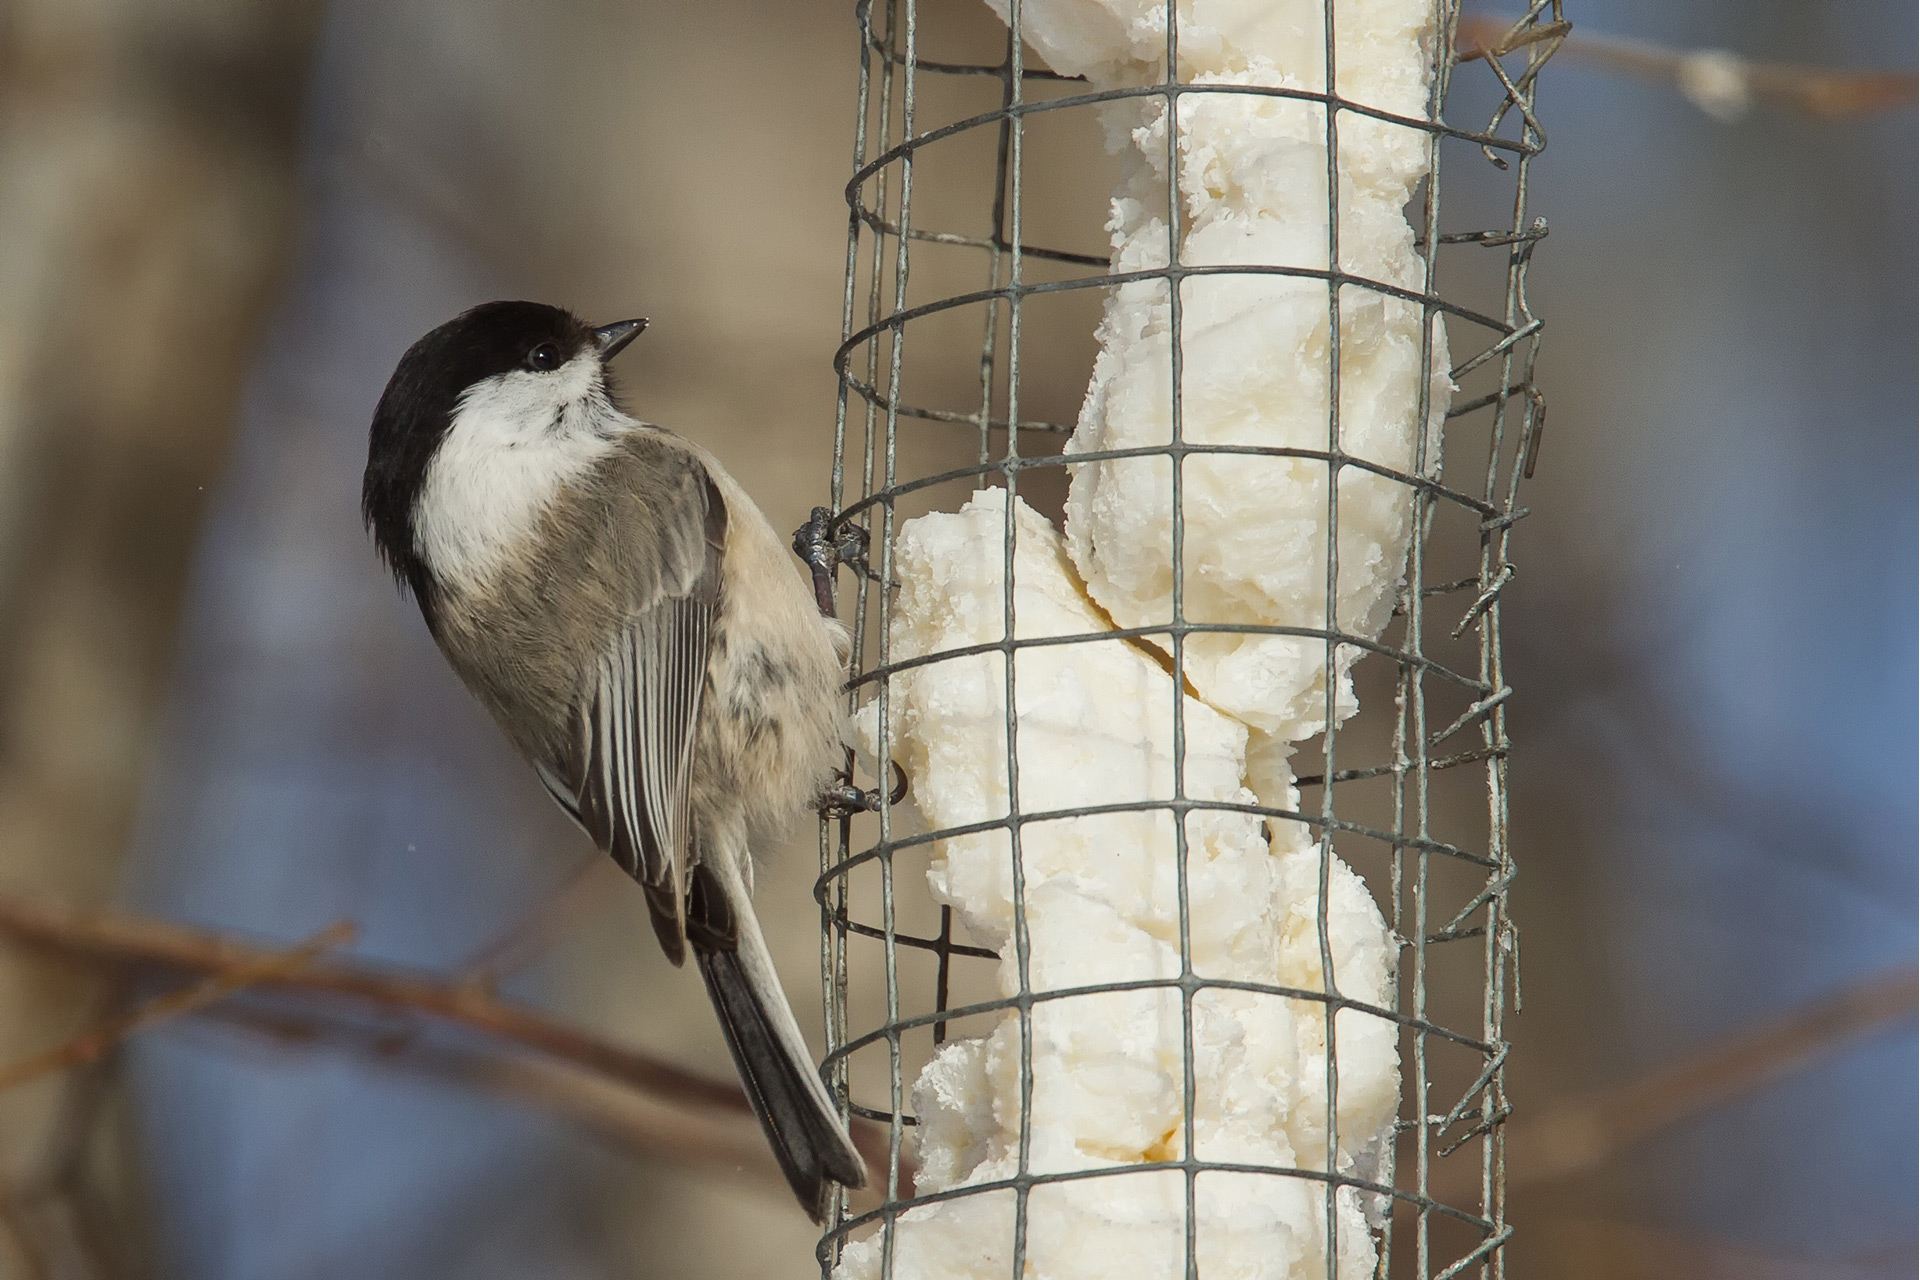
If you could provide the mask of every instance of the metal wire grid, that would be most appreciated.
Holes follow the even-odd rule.
[[[1541,328],[1526,300],[1527,265],[1546,224],[1527,218],[1527,170],[1546,140],[1533,108],[1537,74],[1568,31],[1560,0],[1536,0],[1481,62],[1498,81],[1499,104],[1481,131],[1446,124],[1443,111],[1458,61],[1458,0],[1433,0],[1441,53],[1425,120],[1399,117],[1341,98],[1335,68],[1335,0],[1325,0],[1328,92],[1178,83],[1178,0],[1168,0],[1165,83],[1082,93],[1048,83],[1074,80],[1025,63],[1020,0],[1012,0],[1003,58],[993,64],[923,57],[917,0],[858,0],[860,72],[836,427],[829,540],[855,560],[854,655],[848,707],[871,698],[886,742],[890,678],[911,666],[996,651],[1004,656],[1009,815],[993,822],[898,836],[886,802],[872,819],[835,816],[822,821],[820,900],[830,1073],[853,1118],[886,1126],[888,1157],[880,1206],[855,1213],[843,1195],[818,1250],[824,1276],[854,1232],[885,1232],[883,1275],[892,1275],[892,1231],[901,1213],[941,1198],[1012,1191],[1015,1201],[1012,1275],[1025,1273],[1028,1195],[1045,1182],[1180,1169],[1186,1182],[1185,1274],[1197,1279],[1195,1187],[1200,1172],[1261,1173],[1325,1183],[1326,1275],[1335,1280],[1338,1258],[1334,1187],[1382,1195],[1392,1207],[1378,1240],[1376,1275],[1504,1277],[1505,1010],[1517,991],[1517,935],[1505,909],[1514,867],[1507,839],[1507,697],[1500,646],[1500,594],[1514,574],[1508,551],[1521,478],[1532,473],[1546,406],[1532,379]],[[1172,322],[1172,442],[1164,447],[1074,454],[1071,465],[1151,455],[1169,457],[1172,485],[1172,623],[1079,636],[1014,639],[1014,506],[1023,473],[1069,463],[1054,451],[1067,427],[1020,416],[1022,304],[1046,292],[1106,288],[1139,279],[1167,280]],[[1020,813],[1014,650],[1032,646],[1165,636],[1178,683],[1186,637],[1205,632],[1302,636],[1325,642],[1327,699],[1320,774],[1296,782],[1321,794],[1317,813],[1186,797],[1184,700],[1175,698],[1173,799]],[[1161,97],[1171,125],[1180,96],[1220,92],[1271,95],[1318,105],[1326,121],[1329,268],[1180,266],[1179,129],[1167,127],[1169,267],[1117,274],[1104,257],[1029,243],[1023,233],[1028,118],[1125,97]],[[1178,988],[1183,1012],[1183,1158],[1114,1169],[1031,1173],[1032,1013],[1037,1002],[1153,987]],[[1020,831],[1034,822],[1157,809],[1174,813],[1181,977],[1034,992],[1029,984]],[[1222,273],[1290,275],[1327,284],[1330,416],[1325,450],[1197,444],[1181,438],[1180,280]],[[1209,453],[1317,459],[1327,465],[1327,627],[1255,627],[1188,622],[1183,607],[1182,458]],[[1252,990],[1326,1006],[1326,1170],[1241,1165],[1195,1159],[1194,994],[1208,987]],[[1318,831],[1321,866],[1318,929],[1325,990],[1303,990],[1199,977],[1190,957],[1184,814],[1207,809],[1295,820]],[[1447,319],[1455,350],[1478,348],[1450,370],[1456,381],[1494,373],[1491,390],[1459,396],[1448,412],[1447,454],[1485,450],[1476,493],[1342,452],[1339,389],[1342,291],[1351,287],[1398,298]],[[951,1020],[1015,1009],[1021,1032],[1019,1175],[997,1182],[916,1196],[903,1146],[909,1115],[902,1037],[929,1028],[937,1045]],[[1004,640],[902,662],[888,652],[897,505],[910,495],[959,480],[1005,485]],[[940,907],[938,934],[920,937],[899,928],[896,894],[921,882],[896,879],[895,861],[947,837],[1005,829],[1012,849],[1017,995],[949,1007],[954,960],[999,958],[955,940],[950,908]],[[1417,294],[1340,268],[1338,132],[1344,114],[1361,114],[1426,133],[1430,160],[1418,221],[1425,284]],[[1411,508],[1409,562],[1390,635],[1377,640],[1337,629],[1338,472],[1352,466],[1404,485]],[[1403,951],[1394,1006],[1370,1007],[1335,990],[1325,902],[1336,836],[1387,849],[1388,918]],[[1336,1011],[1351,1008],[1399,1024],[1403,1046],[1402,1109],[1377,1182],[1338,1172]],[[902,402],[905,338],[915,322],[973,304],[986,309],[977,409],[964,412]],[[934,142],[985,128],[997,131],[988,226],[949,232],[914,221],[915,156]],[[1383,763],[1337,768],[1334,661],[1340,644],[1376,655],[1395,669],[1391,740]],[[1441,152],[1447,139],[1478,149],[1510,190],[1510,218],[1494,229],[1445,234],[1440,227]],[[928,475],[902,476],[898,468],[903,418],[973,428],[978,461]],[[922,131],[915,120],[919,76],[994,78],[1002,89],[999,107]],[[914,245],[951,245],[980,254],[984,287],[908,306]],[[1437,291],[1441,249],[1498,255],[1504,309],[1475,310]],[[1435,835],[1432,802],[1439,779],[1472,770],[1485,812],[1484,849]],[[851,1025],[849,940],[877,939],[884,964],[885,1020],[863,1029]],[[1465,513],[1476,571],[1429,586],[1438,511]],[[1392,790],[1388,822],[1362,822],[1335,812],[1341,785],[1382,778]],[[885,1100],[851,1095],[848,1064],[858,1050],[884,1044],[890,1066]],[[1456,670],[1432,654],[1428,610],[1452,638],[1477,633],[1477,673]],[[900,949],[934,956],[934,988],[917,1011],[905,1007]],[[1474,1066],[1436,1112],[1433,1044],[1467,1051]],[[863,866],[879,870],[879,919],[861,919],[849,884]],[[1426,458],[1432,324],[1424,324],[1416,459]],[[1463,906],[1447,914],[1435,872],[1450,865],[1475,874]],[[1430,680],[1468,703],[1438,731],[1428,730]],[[1477,1013],[1477,1029],[1448,1027],[1431,1010],[1448,999]],[[1090,268],[1090,275],[1029,281],[1028,260]],[[1479,940],[1472,972],[1447,969],[1441,951]],[[1477,1178],[1448,1177],[1441,1160],[1478,1151]],[[1478,746],[1434,754],[1472,727]],[[1022,453],[1023,436],[1050,448]],[[1395,1241],[1411,1228],[1412,1256]],[[1038,84],[1059,96],[1029,97]]]

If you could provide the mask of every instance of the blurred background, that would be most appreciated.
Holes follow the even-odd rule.
[[[505,0],[8,0],[0,5],[0,1084],[0,1276],[172,1279],[810,1276],[815,1232],[758,1163],[750,1126],[683,1134],[610,1084],[640,1052],[712,1078],[731,1074],[700,984],[661,959],[631,887],[590,853],[457,684],[371,554],[356,509],[367,418],[401,350],[458,309],[496,296],[550,299],[592,318],[652,317],[620,368],[629,403],[714,450],[786,530],[827,496],[858,56],[850,3],[541,4]],[[1525,1011],[1513,1020],[1515,1275],[1886,1277],[1915,1274],[1916,617],[1915,119],[1910,90],[1841,116],[1770,103],[1709,116],[1647,61],[1567,48],[1542,78],[1549,149],[1534,171],[1533,208],[1552,224],[1532,274],[1551,412],[1506,608]],[[1568,7],[1580,30],[1779,62],[1912,72],[1917,20],[1912,4],[1595,0]],[[107,1021],[223,958],[206,930],[268,954],[344,920],[359,931],[337,956],[434,976],[465,1031],[335,991],[295,1006],[198,990],[204,1012],[138,1031]],[[802,831],[760,894],[796,905],[768,922],[804,1025],[817,1026],[813,839]],[[550,1015],[520,1039],[583,1031],[602,1076],[496,1060],[502,1007]],[[928,22],[993,35],[978,0],[928,0]],[[1450,223],[1479,225],[1469,170],[1449,185]],[[1490,113],[1465,76],[1454,119]],[[1076,404],[1086,371],[1038,394]],[[102,1025],[116,1034],[32,1058]]]

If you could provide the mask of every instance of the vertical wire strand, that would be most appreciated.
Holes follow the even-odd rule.
[[[986,313],[979,369],[979,397],[977,403],[977,460],[984,468],[991,460],[992,403],[997,371],[999,298],[1003,254],[1007,243],[1006,221],[1015,59],[1013,27],[1008,28],[1006,49],[999,69],[1002,114],[996,136],[994,180],[986,251],[988,261]],[[943,903],[940,908],[935,997],[936,1011],[946,1010],[950,997],[953,913],[951,906]],[[935,1046],[945,1043],[948,1023],[939,1020],[932,1029]]]
[[[1508,836],[1507,743],[1504,705],[1495,705],[1482,726],[1483,743],[1488,750],[1489,851],[1497,861],[1498,891],[1490,895],[1484,955],[1486,978],[1483,1034],[1487,1043],[1504,1052],[1505,975],[1510,962],[1511,931],[1506,918],[1507,895],[1515,872]],[[1494,1280],[1505,1280],[1505,1201],[1504,1130],[1496,1120],[1506,1109],[1503,1062],[1494,1064],[1483,1099],[1482,1213],[1490,1222],[1495,1244],[1482,1271]],[[1511,333],[1533,323],[1526,299],[1526,274],[1536,240],[1526,237],[1528,180],[1533,154],[1523,149],[1516,165],[1504,319]],[[1489,470],[1488,503],[1503,499],[1507,512],[1516,509],[1519,483],[1531,465],[1536,432],[1535,399],[1524,399],[1521,438],[1513,454],[1505,494],[1497,490],[1499,425],[1495,429],[1496,465]],[[1500,630],[1500,600],[1495,594],[1479,625],[1483,683],[1496,690],[1506,689]],[[1539,339],[1537,327],[1527,341],[1510,345],[1502,358],[1500,387],[1531,386]],[[1481,563],[1481,590],[1490,590],[1495,576],[1506,573],[1512,522],[1502,523],[1485,545]],[[1529,45],[1526,110],[1522,114],[1521,140],[1537,148],[1546,141],[1534,128],[1538,70],[1550,52]],[[1507,405],[1504,397],[1496,403],[1496,424],[1503,420]],[[1553,18],[1561,17],[1560,0],[1551,0]]]
[[[1170,404],[1169,408],[1170,558],[1171,564],[1170,623],[1172,722],[1172,825],[1180,972],[1182,1103],[1181,1171],[1183,1196],[1183,1261],[1186,1280],[1198,1280],[1198,1229],[1197,1082],[1194,1005],[1198,987],[1192,949],[1185,768],[1186,746],[1185,690],[1186,668],[1184,469],[1183,379],[1184,375],[1182,238],[1184,205],[1180,181],[1181,86],[1178,1],[1167,0],[1163,113],[1166,155],[1167,269]]]
[[[885,851],[879,861],[886,1007],[889,1084],[888,1161],[886,1200],[890,1205],[900,1202],[905,1093],[902,1058],[897,929],[895,915],[892,805],[883,800],[878,810],[881,846]],[[906,311],[910,268],[914,155],[910,149],[901,156],[892,305],[893,316]],[[883,488],[890,493],[897,483],[897,436],[905,341],[905,324],[892,326],[885,414]],[[879,653],[882,665],[891,660],[891,621],[896,603],[893,564],[896,511],[891,498],[882,505]],[[902,78],[900,136],[903,142],[914,138],[918,27],[917,0],[904,0],[904,53],[897,60]],[[887,760],[893,755],[888,682],[882,682],[876,714],[877,739]],[[883,1222],[882,1278],[892,1280],[897,1218],[891,1214]]]
[[[1337,979],[1334,973],[1328,915],[1336,803],[1339,661],[1338,575],[1339,483],[1343,461],[1341,430],[1341,302],[1339,118],[1336,0],[1323,0],[1326,175],[1327,191],[1328,341],[1327,347],[1328,401],[1325,613],[1323,767],[1322,807],[1316,909],[1316,932],[1320,956],[1325,1063],[1325,1172],[1339,1174],[1338,1147]],[[1331,1179],[1325,1185],[1325,1280],[1338,1280],[1338,1189]]]
[[[848,934],[844,925],[849,909],[846,879],[832,874],[836,862],[842,864],[851,856],[851,819],[823,820],[820,829],[821,874],[826,887],[821,896],[822,924],[822,972],[826,1043],[830,1054],[846,1042],[848,1035]],[[860,46],[853,167],[856,173],[866,166],[872,74],[872,0],[857,0],[855,17]],[[835,512],[844,508],[849,384],[844,376],[838,380],[830,493],[830,505]],[[850,203],[841,335],[843,343],[852,337],[863,227],[857,206]],[[853,671],[862,666],[866,610],[866,583],[863,574],[857,584],[850,659]],[[843,1059],[835,1062],[831,1082],[843,1122],[850,1120],[851,1084],[849,1064]],[[824,1280],[840,1260],[844,1240],[830,1229],[817,1254]],[[838,1228],[847,1216],[846,1189],[836,1188],[830,1207],[829,1227]],[[846,696],[847,711],[852,712],[857,697],[850,688]],[[866,405],[870,439],[872,409]],[[863,455],[863,477],[871,474]],[[872,487],[863,479],[863,495]]]
[[[1008,97],[1009,142],[1007,283],[1009,326],[1007,349],[1007,447],[1004,461],[1006,489],[1003,549],[1003,607],[1005,728],[1009,847],[1020,1032],[1019,1121],[1011,1276],[1018,1280],[1025,1275],[1032,1171],[1034,1010],[1031,980],[1031,947],[1026,909],[1019,772],[1016,637],[1015,573],[1017,541],[1018,474],[1021,449],[1019,420],[1025,236],[1024,227],[1024,93],[1024,48],[1022,0],[1009,0]]]
[[[1419,878],[1419,899],[1413,931],[1419,948],[1415,969],[1414,1017],[1425,1018],[1425,896],[1427,860],[1429,769],[1423,673],[1427,538],[1434,501],[1429,491],[1416,486],[1410,493],[1407,608],[1400,675],[1400,716],[1396,721],[1395,767],[1413,772],[1415,834],[1423,846],[1415,855]],[[1423,304],[1414,470],[1438,481],[1444,465],[1444,441],[1429,441],[1437,291],[1442,150],[1440,134],[1429,135],[1426,186],[1422,212],[1421,260]],[[1457,43],[1459,0],[1435,0],[1434,76],[1427,107],[1429,118],[1441,122]],[[1413,1032],[1416,1061],[1411,1120],[1416,1132],[1416,1193],[1424,1201],[1430,1196],[1425,1031]],[[1394,849],[1395,931],[1403,940],[1407,933],[1399,917],[1402,909],[1403,845]],[[1417,1231],[1417,1263],[1420,1276],[1430,1275],[1426,1211],[1423,1206]],[[1380,1275],[1390,1275],[1394,1215],[1390,1211],[1383,1231]],[[1396,835],[1404,832],[1405,800],[1395,794]],[[1388,1181],[1397,1184],[1397,1169],[1389,1168]],[[1409,737],[1414,751],[1411,760],[1404,753]]]
[[[1409,735],[1409,723],[1420,678],[1418,661],[1426,600],[1425,577],[1427,491],[1416,485],[1408,490],[1409,553],[1404,595],[1404,619],[1396,681],[1396,703],[1391,750],[1392,771],[1391,917],[1393,933],[1403,950],[1407,933],[1406,870],[1409,795],[1408,778],[1414,767],[1407,743],[1422,743],[1424,731],[1418,724]],[[1422,277],[1421,350],[1415,424],[1414,472],[1438,480],[1439,466],[1428,464],[1435,442],[1429,440],[1434,342],[1438,217],[1441,147],[1438,133],[1427,136],[1426,187],[1422,203],[1421,264]],[[1433,0],[1434,73],[1426,107],[1428,119],[1441,120],[1451,56],[1458,0]],[[1399,1185],[1399,1134],[1411,1127],[1424,1127],[1424,1108],[1418,1105],[1407,1116],[1404,1081],[1398,1122],[1385,1150],[1381,1179],[1387,1185]],[[1383,1280],[1392,1274],[1396,1205],[1386,1205],[1376,1264],[1376,1276]],[[1397,973],[1390,995],[1395,1013],[1407,1012]],[[1412,783],[1416,793],[1425,786],[1424,754],[1416,745],[1422,764]],[[1423,1171],[1417,1189],[1424,1194]]]

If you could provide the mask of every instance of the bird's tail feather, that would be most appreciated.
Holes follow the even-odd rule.
[[[816,1223],[824,1219],[833,1182],[853,1187],[864,1185],[867,1169],[840,1121],[832,1099],[816,1069],[772,965],[764,940],[750,911],[740,911],[737,950],[725,951],[695,949],[699,965],[747,1093],[790,1186]]]

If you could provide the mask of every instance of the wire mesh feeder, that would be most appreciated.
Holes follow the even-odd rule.
[[[943,662],[992,663],[990,750],[1001,751],[1002,803],[979,820],[928,830],[873,758],[857,768],[875,811],[831,814],[822,824],[823,955],[831,1074],[856,1123],[885,1128],[887,1162],[866,1194],[840,1203],[819,1248],[823,1274],[1036,1274],[1034,1198],[1056,1184],[1171,1176],[1180,1224],[1168,1259],[1142,1257],[1129,1274],[1503,1275],[1505,1010],[1517,998],[1516,935],[1508,919],[1507,742],[1499,621],[1519,481],[1532,470],[1545,410],[1531,377],[1540,326],[1525,302],[1527,262],[1546,227],[1526,214],[1527,167],[1545,140],[1532,108],[1537,73],[1567,31],[1557,0],[1536,2],[1493,49],[1460,56],[1457,4],[1425,0],[1426,111],[1399,113],[1286,81],[1254,86],[1191,74],[1181,55],[1182,14],[1168,4],[1157,79],[1117,84],[1030,65],[1019,0],[998,25],[978,6],[883,0],[856,6],[862,46],[832,507],[796,539],[824,587],[836,559],[854,566],[852,709],[892,763],[904,681]],[[1028,635],[1015,615],[1021,501],[1056,516],[1073,471],[1110,464],[1155,466],[1169,489],[1167,616]],[[1177,1120],[1160,1145],[1061,1168],[1035,1157],[1035,1023],[1049,1011],[1145,991],[1173,1002]],[[1321,299],[1324,433],[1309,448],[1206,439],[1183,425],[1194,337],[1180,331],[1209,277],[1280,279]],[[1118,642],[1168,672],[1171,779],[1123,801],[1023,809],[1024,777],[1039,769],[1018,689],[1029,655]],[[1037,827],[1163,817],[1172,972],[1036,983],[1029,887]],[[1184,132],[1208,103],[1237,97],[1312,116],[1325,212],[1321,266],[1202,261],[1182,247],[1193,196]],[[1320,486],[1325,600],[1314,626],[1223,622],[1198,608],[1187,489],[1223,468],[1283,465]],[[1209,816],[1262,824],[1277,856],[1285,829],[1300,831],[1318,873],[1309,932],[1319,980],[1307,985],[1220,978],[1195,960],[1192,832]],[[1210,1155],[1195,1116],[1216,1090],[1194,1032],[1222,992],[1313,1008],[1324,1044],[1300,1059],[1325,1080],[1316,1124],[1291,1162]],[[1299,775],[1283,799],[1199,793],[1187,776],[1196,733],[1196,655],[1242,636],[1280,637],[1320,655],[1302,742],[1273,730]],[[897,543],[905,522],[987,488],[1005,490],[994,638],[902,656],[893,637],[903,590]],[[914,1081],[942,1048],[998,1029],[1015,1077],[1002,1175],[916,1182]],[[1120,286],[1153,289],[1165,311],[1165,440],[1131,447],[1064,446],[1085,389],[1098,308]],[[1354,269],[1340,242],[1357,224],[1343,134],[1401,130],[1419,146],[1409,288]],[[1354,446],[1351,333],[1370,305],[1405,308],[1420,366],[1407,401],[1412,450],[1396,466]],[[1118,262],[1094,240],[1109,213],[1096,111],[1127,102],[1165,138],[1158,195],[1159,260]],[[1209,1239],[1202,1179],[1231,1176],[1308,1190],[1319,1244],[1250,1272]],[[1377,1150],[1357,1161],[1342,1130],[1341,1047],[1371,1024],[1388,1028],[1399,1084]],[[1387,565],[1385,606],[1373,623],[1353,623],[1341,559],[1355,560],[1341,508],[1383,488],[1393,495],[1405,561]],[[998,940],[968,935],[947,880],[937,901],[925,873],[959,842],[987,836],[1005,859],[1011,925]],[[1345,991],[1331,894],[1348,865],[1361,874],[1398,953],[1376,1001]],[[914,1211],[990,1197],[1004,1207],[963,1264],[902,1263]],[[1348,0],[1325,0],[1325,86],[1342,90]],[[1471,160],[1470,180],[1449,201],[1496,229],[1445,232],[1440,219],[1440,177]],[[1475,59],[1488,70],[1478,131],[1443,122],[1477,87],[1454,75]],[[1359,1207],[1372,1230],[1355,1233],[1339,1216]]]

